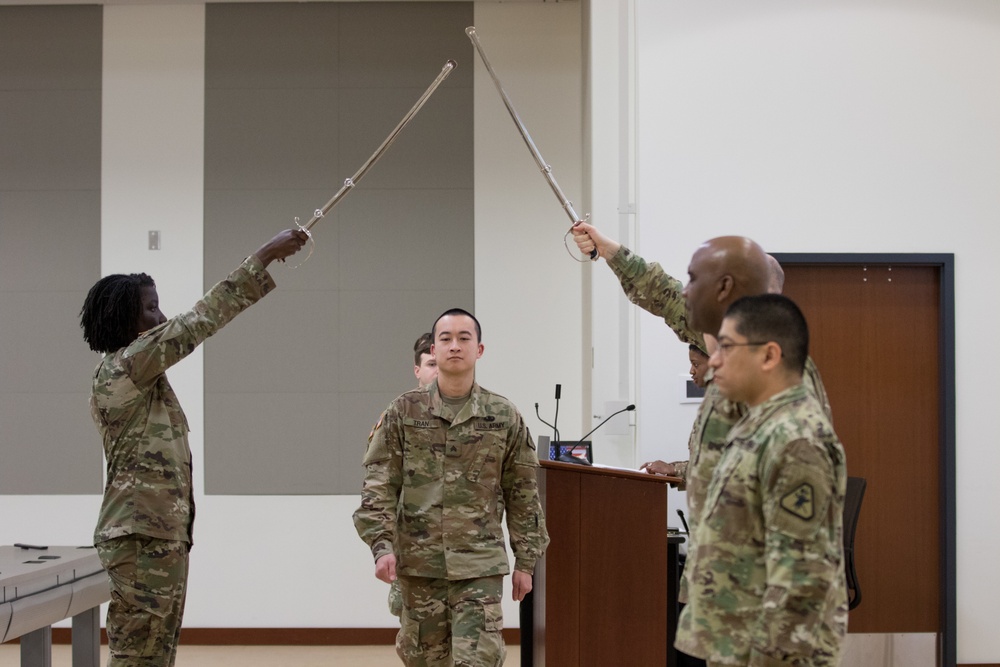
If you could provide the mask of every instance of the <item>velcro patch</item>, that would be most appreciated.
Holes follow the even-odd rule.
[[[368,437],[368,442],[370,443],[376,431],[382,426],[383,420],[385,416],[385,411],[380,416],[379,420],[372,429]]]
[[[494,422],[475,422],[475,430],[485,430],[489,431],[498,430],[503,430],[507,428],[506,422]]]
[[[807,521],[811,520],[815,515],[813,486],[809,483],[803,483],[780,499],[780,505],[783,509],[795,516]]]

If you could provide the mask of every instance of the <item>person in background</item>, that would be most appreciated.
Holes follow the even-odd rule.
[[[437,377],[437,361],[431,353],[431,348],[433,341],[432,333],[428,332],[420,335],[414,345],[414,373],[418,383],[418,388],[424,388],[430,385],[433,380]]]
[[[168,320],[161,311],[154,279],[144,273],[110,275],[100,279],[90,288],[80,313],[83,336],[91,349],[103,355],[93,375],[90,405],[92,417],[101,436],[107,465],[107,482],[94,536],[95,548],[110,578],[111,596],[106,622],[110,654],[107,667],[170,667],[175,661],[186,595],[189,553],[193,540],[193,468],[188,440],[188,421],[164,372],[194,351],[205,340],[276,287],[266,268],[275,260],[282,260],[299,251],[308,238],[301,230],[285,230],[269,240],[189,310]]]
[[[704,389],[706,385],[706,373],[709,367],[708,365],[709,355],[695,344],[689,344],[690,375],[693,382],[699,388]]]

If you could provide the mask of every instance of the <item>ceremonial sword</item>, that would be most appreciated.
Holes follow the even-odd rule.
[[[298,268],[308,260],[315,246],[315,242],[312,238],[311,228],[350,192],[387,150],[406,126],[440,85],[457,65],[456,61],[448,59],[439,74],[378,148],[364,163],[353,176],[346,179],[341,187],[326,204],[315,210],[311,219],[304,225],[299,224],[299,219],[295,217],[295,223],[297,227],[308,235],[313,244],[307,256],[293,268]]]
[[[316,210],[313,216],[303,229],[308,231],[334,207],[364,176],[368,171],[379,159],[437,88],[458,64],[449,58],[439,74],[394,129],[376,150],[352,177],[345,179],[343,186],[322,208]]]
[[[464,30],[478,52],[504,103],[509,113],[539,168],[571,221],[574,227],[583,220],[574,209],[571,201],[566,197],[552,173],[552,168],[545,162],[514,107],[489,61],[479,40],[475,26],[469,26]],[[590,252],[590,259],[594,261],[598,258],[598,253],[596,248]],[[564,243],[571,230],[571,228],[564,237]],[[576,258],[571,251],[571,257]]]

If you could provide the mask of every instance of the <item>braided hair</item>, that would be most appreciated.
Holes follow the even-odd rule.
[[[153,279],[145,273],[113,274],[100,279],[89,291],[80,313],[80,325],[83,330],[84,339],[92,350],[103,353],[109,353],[129,345],[138,335],[139,321],[142,309],[141,294],[141,287],[155,286]]]

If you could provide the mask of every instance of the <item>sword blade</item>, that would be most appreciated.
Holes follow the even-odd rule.
[[[465,31],[476,49],[506,107],[508,112],[540,170],[573,225],[583,220],[575,210],[572,203],[563,192],[552,172],[552,168],[546,163],[513,105],[499,78],[496,74],[479,40],[478,35],[474,26],[468,26]],[[597,260],[597,251],[593,250],[590,255],[591,260]]]
[[[322,208],[316,210],[313,216],[303,228],[308,231],[338,203],[342,200],[376,163],[388,149],[407,125],[441,84],[458,65],[454,60],[448,60],[439,74],[402,119],[376,150],[357,171],[353,176],[345,180],[344,184]]]

